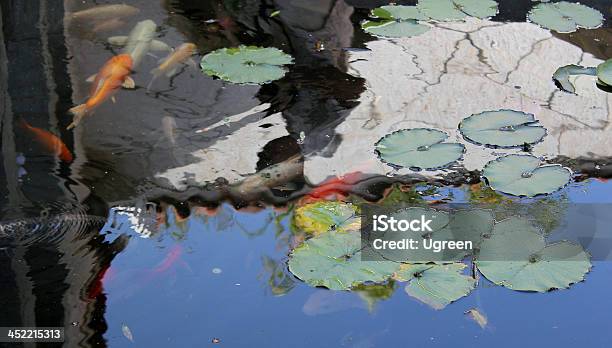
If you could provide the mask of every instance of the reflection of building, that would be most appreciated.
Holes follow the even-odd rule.
[[[7,0],[0,3],[0,102],[2,129],[2,180],[0,202],[3,212],[3,220],[22,218],[25,214],[22,209],[38,212],[41,207],[51,206],[50,213],[74,213],[53,202],[74,202],[77,206],[85,201],[92,206],[99,206],[97,213],[107,213],[104,205],[96,204],[85,187],[67,178],[70,172],[83,163],[83,157],[71,166],[40,154],[32,142],[14,123],[21,117],[34,126],[50,130],[56,134],[72,149],[79,146],[74,140],[73,133],[65,130],[70,118],[66,117],[72,90],[65,63],[67,55],[63,29],[64,1],[31,1]],[[0,326],[50,326],[67,328],[66,346],[87,346],[93,343],[103,344],[102,335],[105,331],[104,316],[104,295],[88,299],[96,280],[96,276],[112,259],[121,248],[123,241],[110,244],[98,238],[99,224],[90,224],[72,220],[59,227],[43,227],[37,233],[36,241],[14,243],[0,247],[0,306],[2,310]],[[17,152],[24,153],[28,175],[22,184],[17,181]]]

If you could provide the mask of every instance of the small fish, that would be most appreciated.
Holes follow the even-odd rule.
[[[474,308],[473,308],[465,312],[465,314],[469,315],[471,319],[475,321],[481,328],[485,328],[487,325],[488,321],[486,316],[476,309]]]
[[[163,273],[169,270],[172,266],[180,257],[182,253],[182,247],[178,244],[171,249],[163,260],[153,269],[153,273]]]
[[[170,77],[174,75],[180,64],[187,62],[192,66],[195,66],[195,62],[191,60],[191,56],[196,52],[196,45],[192,43],[184,43],[168,55],[157,68],[154,69],[150,72],[154,75],[154,79],[162,75],[162,74],[168,77]]]
[[[121,4],[115,4],[113,5],[105,5],[97,6],[87,9],[71,13],[66,17],[69,19],[83,21],[97,21],[125,17],[123,18],[133,16],[141,11],[137,8],[129,5]]]
[[[176,129],[177,127],[176,122],[174,117],[170,116],[164,116],[161,121],[163,134],[164,134],[167,139],[169,140],[172,145],[176,145]]]
[[[132,68],[132,58],[127,54],[121,54],[110,58],[95,76],[89,98],[85,103],[74,107],[69,110],[74,116],[73,121],[66,129],[71,129],[77,126],[82,118],[105,101],[113,96],[113,95],[120,87],[129,88],[135,88],[135,81],[129,76]]]
[[[126,324],[122,324],[122,332],[123,334],[129,341],[134,342],[134,338],[132,333],[130,329]]]
[[[153,20],[145,20],[144,21],[138,22],[130,32],[128,36],[116,36],[108,38],[108,42],[113,45],[120,46],[124,46],[122,53],[131,55],[132,61],[132,69],[138,67],[143,57],[151,51],[163,51],[167,52],[171,50],[169,46],[165,43],[154,39],[157,28],[157,26]]]
[[[59,158],[64,162],[68,163],[73,161],[73,156],[70,151],[61,139],[54,134],[46,130],[29,125],[24,119],[20,119],[19,126],[30,134],[36,142],[44,148],[48,152],[55,155]]]

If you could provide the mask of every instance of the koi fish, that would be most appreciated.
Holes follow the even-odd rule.
[[[26,131],[32,135],[33,139],[47,151],[55,155],[59,158],[64,162],[68,163],[73,161],[73,156],[70,151],[61,139],[54,134],[46,130],[29,125],[25,120],[21,119],[19,121],[19,126]]]
[[[312,189],[308,194],[311,197],[317,199],[323,199],[333,194],[343,197],[350,191],[351,182],[355,182],[361,177],[362,173],[358,172],[349,173],[341,177],[336,177],[328,180],[324,182],[318,186]]]
[[[153,274],[163,273],[169,270],[173,265],[180,257],[182,253],[182,249],[180,245],[176,244],[168,253],[164,259],[153,269]]]
[[[154,39],[154,37],[157,26],[152,20],[145,20],[136,24],[128,36],[114,36],[107,39],[109,43],[116,46],[124,46],[122,53],[131,55],[134,69],[141,63],[143,57],[151,51],[171,51],[171,48],[163,42]]]
[[[94,33],[98,33],[110,31],[114,30],[125,25],[127,23],[126,22],[118,18],[114,18],[106,21],[102,21],[94,25],[91,30]]]
[[[138,8],[124,4],[116,4],[112,5],[105,5],[97,6],[87,9],[71,13],[66,17],[67,19],[83,21],[95,21],[113,19],[124,17],[128,17],[136,15],[140,11]]]
[[[182,63],[188,62],[190,66],[194,67],[196,66],[195,62],[190,57],[195,53],[196,45],[192,43],[184,43],[166,57],[159,66],[152,70],[153,77],[148,87],[149,88],[152,84],[159,76],[164,75],[169,78],[175,74]]]
[[[93,79],[93,85],[91,90],[89,99],[83,104],[73,107],[68,111],[74,115],[73,121],[66,129],[71,129],[77,126],[81,119],[88,113],[112,96],[120,87],[129,88],[135,88],[135,81],[129,76],[132,66],[132,60],[130,56],[126,54],[121,54],[110,58],[100,70],[99,73],[89,79]]]

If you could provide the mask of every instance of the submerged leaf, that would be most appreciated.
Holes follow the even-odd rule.
[[[479,145],[484,145],[492,147],[509,148],[523,146],[525,143],[531,145],[540,142],[546,134],[546,129],[536,122],[534,115],[512,110],[500,110],[498,111],[488,111],[472,115],[462,120],[459,125],[459,129],[463,136],[469,141]]]
[[[475,279],[462,273],[466,266],[464,263],[452,263],[444,265],[416,265],[408,264],[402,265],[401,269],[396,273],[395,278],[401,281],[408,281],[405,290],[409,295],[429,305],[435,309],[441,309],[445,307],[449,304],[469,294],[475,288]]]
[[[346,290],[365,282],[382,282],[390,278],[399,267],[399,263],[388,261],[362,261],[361,252],[362,254],[361,238],[358,231],[339,232],[331,231],[311,238],[295,249],[290,254],[288,263],[289,269],[295,276],[313,287],[320,286],[335,290]]]
[[[602,25],[604,17],[599,11],[579,3],[573,3],[563,1],[555,3],[541,3],[534,6],[530,11],[527,16],[530,21],[548,29],[554,30],[561,33],[565,33],[574,32],[578,28],[594,29]]]
[[[387,135],[379,140],[375,146],[375,151],[383,162],[387,163],[393,166],[429,170],[434,170],[443,168],[460,159],[464,152],[464,145],[456,143],[441,143],[449,137],[446,133],[434,129],[417,128],[411,129],[400,130]]]
[[[134,338],[132,333],[130,329],[126,324],[122,324],[122,332],[125,338],[126,337],[129,341],[134,342]]]
[[[486,179],[493,190],[512,195],[532,197],[541,194],[548,194],[556,191],[568,184],[571,178],[571,172],[566,168],[559,165],[552,165],[540,166],[540,160],[536,157],[528,155],[509,155],[490,161],[484,168],[482,174]]]
[[[356,216],[357,206],[337,201],[319,201],[314,203],[310,203],[297,208],[293,217],[295,226],[306,233],[317,234],[329,231],[330,229],[334,229],[338,231],[354,230],[359,228],[360,224],[360,219]]]
[[[567,241],[560,241],[547,245],[543,234],[528,221],[517,217],[512,217],[496,224],[490,238],[483,241],[478,259],[476,263],[479,271],[490,281],[514,290],[544,292],[554,289],[563,289],[582,280],[591,267],[590,257],[581,246]]]
[[[596,71],[599,81],[609,86],[612,86],[612,59],[608,59],[608,60],[602,63],[597,67]]]
[[[575,93],[575,88],[573,84],[569,81],[570,76],[575,75],[583,75],[596,76],[596,68],[590,67],[585,67],[571,64],[573,65],[568,65],[558,68],[553,75],[553,79],[561,88],[563,90],[570,93]]]
[[[282,65],[291,64],[293,61],[292,57],[275,48],[265,48],[242,45],[236,48],[223,48],[212,52],[204,56],[201,61],[201,66],[204,72],[209,75],[218,77],[229,82],[245,84],[262,84],[282,78],[286,72]]]

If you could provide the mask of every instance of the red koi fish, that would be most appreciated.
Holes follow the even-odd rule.
[[[46,130],[29,125],[24,119],[20,119],[18,125],[31,135],[36,143],[37,143],[49,153],[56,156],[64,162],[68,163],[73,161],[73,156],[68,148],[61,139],[54,134]]]

